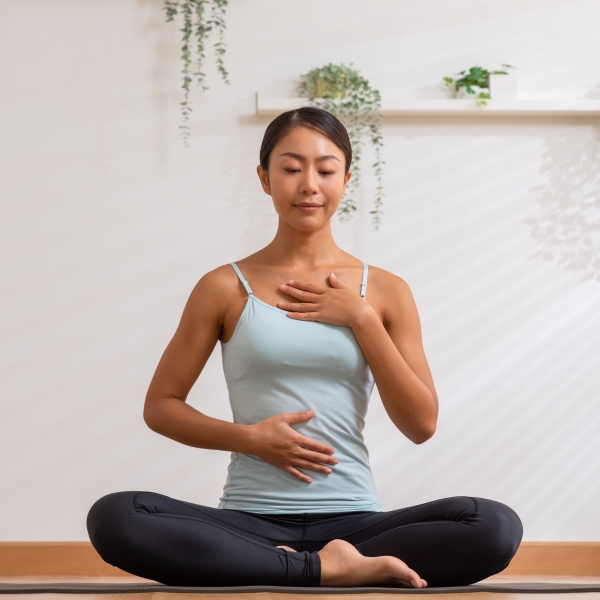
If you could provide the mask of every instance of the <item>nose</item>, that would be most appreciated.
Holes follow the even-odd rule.
[[[300,190],[304,193],[312,195],[318,193],[319,189],[316,171],[312,168],[308,168],[304,170],[304,176],[301,183],[302,189]]]

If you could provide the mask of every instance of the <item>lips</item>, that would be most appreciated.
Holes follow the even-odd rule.
[[[322,205],[315,203],[306,203],[305,202],[301,203],[295,204],[295,206],[300,207],[311,207],[316,208],[322,206]]]

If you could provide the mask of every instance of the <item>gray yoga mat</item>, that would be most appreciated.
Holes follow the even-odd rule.
[[[419,589],[400,587],[305,587],[279,586],[250,586],[204,587],[170,586],[160,584],[110,583],[0,583],[0,594],[65,593],[81,594],[118,593],[151,593],[155,592],[172,593],[239,593],[258,592],[312,594],[353,594],[376,593],[403,594],[424,594],[485,592],[506,593],[559,593],[600,592],[600,583],[570,583],[525,582],[517,583],[474,584],[467,586],[428,588]]]

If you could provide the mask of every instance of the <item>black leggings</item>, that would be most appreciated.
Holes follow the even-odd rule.
[[[105,561],[132,574],[170,585],[191,586],[239,586],[243,585],[320,586],[321,566],[318,550],[333,539],[342,539],[352,544],[365,556],[391,555],[401,559],[432,587],[466,585],[474,583],[503,570],[517,551],[523,531],[519,516],[506,505],[489,499],[459,496],[436,500],[418,505],[384,512],[360,511],[332,513],[260,514],[230,509],[219,509],[174,499],[157,493],[140,491],[123,491],[104,496],[93,505],[87,517],[87,528],[92,544]],[[290,552],[276,545],[287,545],[298,552]]]

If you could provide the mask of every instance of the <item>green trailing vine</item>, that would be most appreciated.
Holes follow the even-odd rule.
[[[183,122],[180,127],[185,147],[189,146],[190,129],[188,124],[191,111],[191,103],[189,97],[191,84],[195,76],[198,84],[204,92],[209,88],[204,84],[205,74],[202,70],[205,54],[205,43],[210,31],[216,30],[216,39],[214,46],[217,67],[224,81],[229,85],[228,74],[224,66],[223,57],[225,53],[224,35],[225,29],[225,9],[229,0],[165,0],[164,8],[167,22],[173,21],[176,15],[181,14],[183,21],[182,34],[182,46],[181,50],[184,98],[181,102]],[[195,65],[196,70],[192,72],[194,37],[196,54]]]
[[[310,104],[324,109],[335,115],[347,128],[353,151],[352,170],[353,174],[347,186],[338,211],[340,221],[348,221],[355,213],[357,206],[354,194],[359,185],[361,169],[360,164],[363,138],[368,136],[374,148],[375,158],[373,166],[377,181],[374,208],[370,211],[376,231],[381,224],[382,206],[383,202],[382,167],[385,162],[381,158],[383,143],[381,131],[381,100],[379,91],[371,88],[369,82],[350,66],[329,64],[316,68],[301,76],[298,91],[301,96],[308,98]]]
[[[501,74],[506,75],[509,73],[505,70],[497,70],[491,71],[479,66],[473,66],[468,71],[464,70],[456,74],[463,76],[456,80],[451,77],[443,77],[446,87],[453,88],[457,93],[462,86],[467,94],[475,95],[476,104],[482,106],[487,105],[487,100],[491,98],[489,90],[489,74]],[[508,64],[500,64],[505,69],[516,68]],[[477,92],[472,88],[477,87],[484,91]]]

